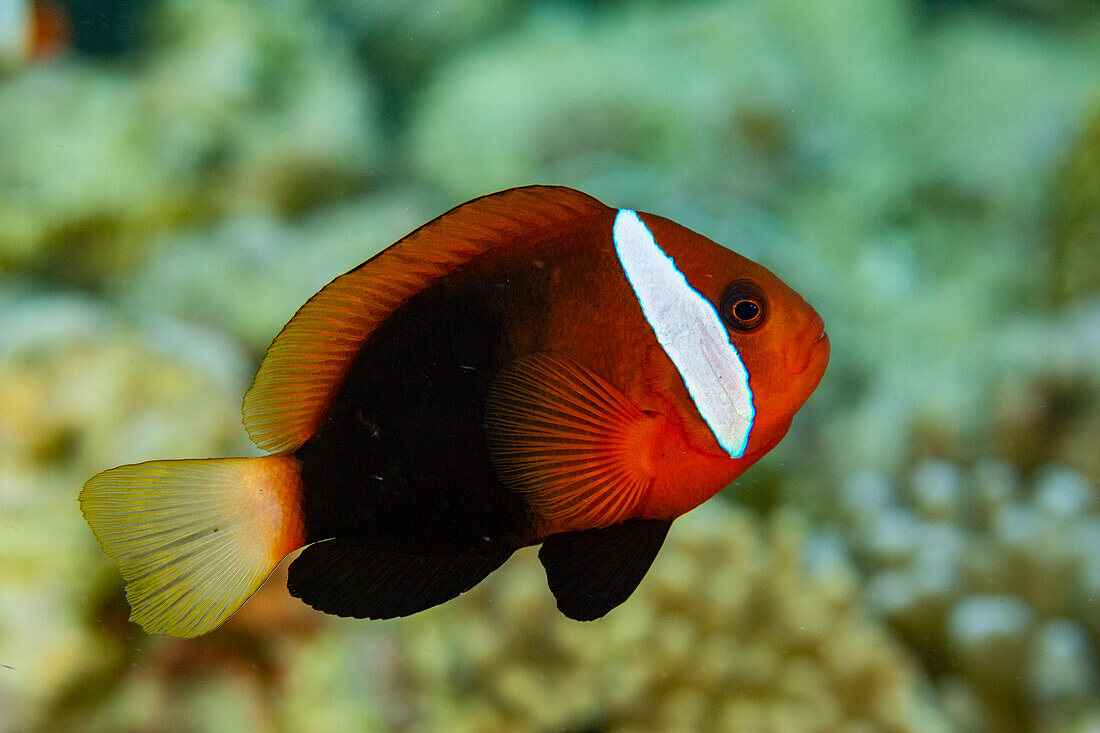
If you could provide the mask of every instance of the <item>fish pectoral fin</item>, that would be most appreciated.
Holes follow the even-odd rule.
[[[503,483],[528,501],[542,527],[573,530],[612,525],[629,517],[653,483],[652,463],[648,461],[667,420],[641,411],[615,387],[565,354],[538,351],[512,361],[501,370],[491,386],[486,407],[486,434],[491,460]]]
[[[423,555],[396,548],[382,546],[360,538],[336,538],[309,545],[289,567],[288,588],[291,594],[319,611],[344,617],[386,619],[410,615],[450,600],[474,587],[509,558],[512,550],[482,553],[472,551],[450,555]]]
[[[594,620],[601,617],[622,603],[634,592],[653,562],[665,539],[673,520],[635,519],[607,527],[553,535],[543,543],[538,555],[546,571],[548,584],[556,599],[558,609],[569,618],[580,621]]]

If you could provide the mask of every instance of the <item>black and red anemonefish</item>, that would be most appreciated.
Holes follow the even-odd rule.
[[[778,443],[826,370],[830,346],[816,311],[768,270],[661,216],[610,208],[584,193],[563,187],[530,186],[485,196],[452,209],[326,286],[302,306],[273,342],[243,403],[245,427],[266,457],[148,462],[104,471],[86,482],[79,501],[101,546],[120,564],[134,621],[148,631],[188,638],[210,631],[235,612],[287,554],[306,547],[289,568],[288,590],[316,609],[346,617],[387,618],[408,615],[454,598],[477,584],[519,548],[536,544],[559,610],[578,621],[599,618],[628,598],[648,571],[674,519],[709,499]]]
[[[69,46],[71,39],[71,24],[63,4],[53,0],[4,0],[0,5],[0,67],[12,63],[20,64],[46,61],[62,55]]]

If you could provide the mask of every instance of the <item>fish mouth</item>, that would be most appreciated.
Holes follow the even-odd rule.
[[[831,351],[831,346],[828,335],[824,332],[824,324],[819,315],[815,314],[814,318],[801,333],[796,342],[798,345],[791,357],[789,364],[792,376],[799,376],[811,368],[819,365],[822,373],[828,362]]]

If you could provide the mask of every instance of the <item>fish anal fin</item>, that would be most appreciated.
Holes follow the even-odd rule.
[[[343,617],[386,619],[410,615],[450,600],[472,588],[507,560],[512,551],[480,552],[470,551],[448,555],[418,554],[402,549],[381,546],[361,538],[336,538],[312,544],[291,564],[288,573],[288,588],[291,594],[318,610]]]
[[[553,535],[544,542],[538,555],[546,571],[548,584],[556,599],[558,609],[569,618],[580,621],[594,620],[601,617],[626,600],[635,590],[649,569],[664,541],[672,520],[637,519],[606,527]]]
[[[666,429],[666,419],[640,411],[618,389],[570,357],[556,352],[535,352],[507,364],[493,382],[486,406],[486,432],[492,462],[502,481],[528,501],[545,533],[605,526],[630,518],[653,484],[655,462],[661,431]]]
[[[332,281],[303,305],[273,341],[243,402],[244,425],[253,441],[262,449],[273,452],[290,452],[301,446],[314,432],[364,341],[396,308],[452,269],[490,250],[556,227],[582,226],[593,217],[612,210],[582,192],[563,187],[531,186],[507,190],[468,202],[431,221],[356,268]]]

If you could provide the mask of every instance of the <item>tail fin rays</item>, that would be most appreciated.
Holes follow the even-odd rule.
[[[131,618],[148,632],[188,638],[207,633],[229,618],[259,587],[282,558],[305,543],[300,508],[300,464],[292,456],[269,456],[258,458],[158,461],[123,466],[99,473],[86,483],[79,497],[83,513],[105,552],[118,560],[132,612]]]

